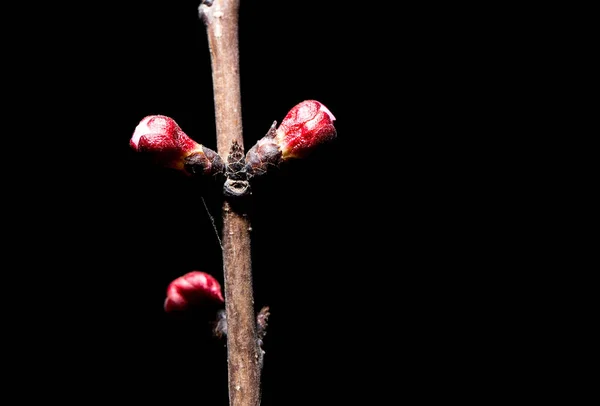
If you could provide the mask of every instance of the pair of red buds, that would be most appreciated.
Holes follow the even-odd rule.
[[[279,126],[274,122],[269,132],[247,152],[245,159],[245,169],[250,177],[265,174],[270,166],[278,166],[284,161],[291,158],[303,158],[319,145],[334,139],[337,134],[333,124],[335,117],[323,104],[315,100],[305,100],[291,109],[284,118]],[[130,145],[134,150],[152,155],[157,164],[182,171],[189,175],[197,174],[214,176],[224,174],[227,166],[217,153],[189,138],[172,118],[161,115],[146,116],[138,125],[130,141]]]

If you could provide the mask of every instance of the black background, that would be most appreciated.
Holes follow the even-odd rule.
[[[488,26],[496,22],[491,11],[326,1],[310,3],[267,1],[241,3],[239,32],[243,128],[246,151],[296,104],[305,99],[318,99],[336,115],[337,139],[308,158],[287,164],[255,188],[251,208],[255,308],[270,305],[271,315],[265,346],[262,405],[376,403],[417,399],[469,400],[505,397],[518,384],[503,375],[517,328],[504,328],[507,319],[498,309],[509,304],[496,300],[507,279],[509,253],[523,248],[504,237],[513,201],[501,193],[505,185],[498,177],[498,152],[504,148],[504,116],[509,110],[502,98],[509,66],[497,56],[501,49]],[[168,282],[194,269],[206,271],[223,283],[221,255],[211,216],[219,228],[220,197],[177,173],[150,165],[128,147],[135,126],[148,114],[172,116],[191,138],[216,151],[210,58],[205,30],[193,1],[68,6],[69,15],[40,30],[30,78],[36,95],[23,105],[29,130],[34,147],[25,169],[29,180],[23,194],[36,201],[35,215],[24,216],[32,224],[13,237],[38,251],[20,255],[20,267],[28,270],[20,283],[42,288],[30,317],[36,355],[21,367],[25,379],[44,382],[59,370],[69,372],[46,389],[45,396],[74,397],[84,404],[97,400],[190,402],[217,406],[228,404],[226,347],[211,336],[209,315],[166,315],[162,308]]]

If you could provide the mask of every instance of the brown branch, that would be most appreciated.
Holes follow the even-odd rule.
[[[229,396],[231,406],[256,406],[260,404],[260,377],[259,352],[253,302],[250,238],[250,222],[240,205],[232,204],[231,199],[237,199],[226,195],[222,208],[223,224],[222,240],[223,250],[224,285],[226,305]],[[239,0],[210,0],[199,6],[199,14],[206,26],[211,59],[215,109],[218,153],[226,161],[235,142],[243,152],[239,63],[238,23],[239,11]]]

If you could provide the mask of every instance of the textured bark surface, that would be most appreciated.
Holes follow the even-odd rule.
[[[250,251],[249,222],[245,216],[235,211],[229,203],[225,202],[223,209],[223,254],[225,278],[225,294],[228,331],[227,337],[230,405],[235,406],[255,406],[260,404],[260,370],[259,366],[257,337],[253,304],[253,293]]]
[[[229,397],[231,406],[256,406],[260,404],[260,380],[259,353],[255,320],[252,279],[250,233],[250,221],[243,211],[244,205],[231,204],[236,197],[226,196],[222,207],[223,223],[222,245],[223,249],[224,286],[227,323],[227,340]],[[200,5],[199,14],[206,26],[211,60],[215,108],[218,154],[226,161],[234,142],[244,151],[241,112],[241,102],[239,68],[239,53],[238,30],[239,0],[217,0]]]

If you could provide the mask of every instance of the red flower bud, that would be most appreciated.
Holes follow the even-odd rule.
[[[338,135],[333,124],[335,117],[323,104],[315,100],[305,100],[291,109],[277,128],[275,121],[266,135],[257,142],[246,154],[246,169],[253,176],[261,175],[267,172],[270,166],[279,166],[282,161],[291,158],[302,158],[319,145],[332,140]]]
[[[169,168],[180,170],[188,174],[196,173],[209,174],[222,173],[224,169],[224,164],[216,152],[192,140],[187,135],[172,118],[161,115],[151,115],[142,119],[135,129],[129,144],[134,150],[151,155],[156,163]]]
[[[198,271],[192,271],[172,281],[167,288],[167,297],[164,303],[164,310],[168,312],[185,310],[192,305],[201,305],[208,302],[214,302],[223,303],[224,299],[221,292],[221,286],[217,280],[212,276],[206,273]]]
[[[315,100],[307,100],[298,104],[289,111],[277,129],[276,139],[281,149],[283,159],[291,157],[299,158],[304,156],[318,145],[329,141],[335,138],[337,134],[333,123],[336,119],[331,112],[321,103]]]

